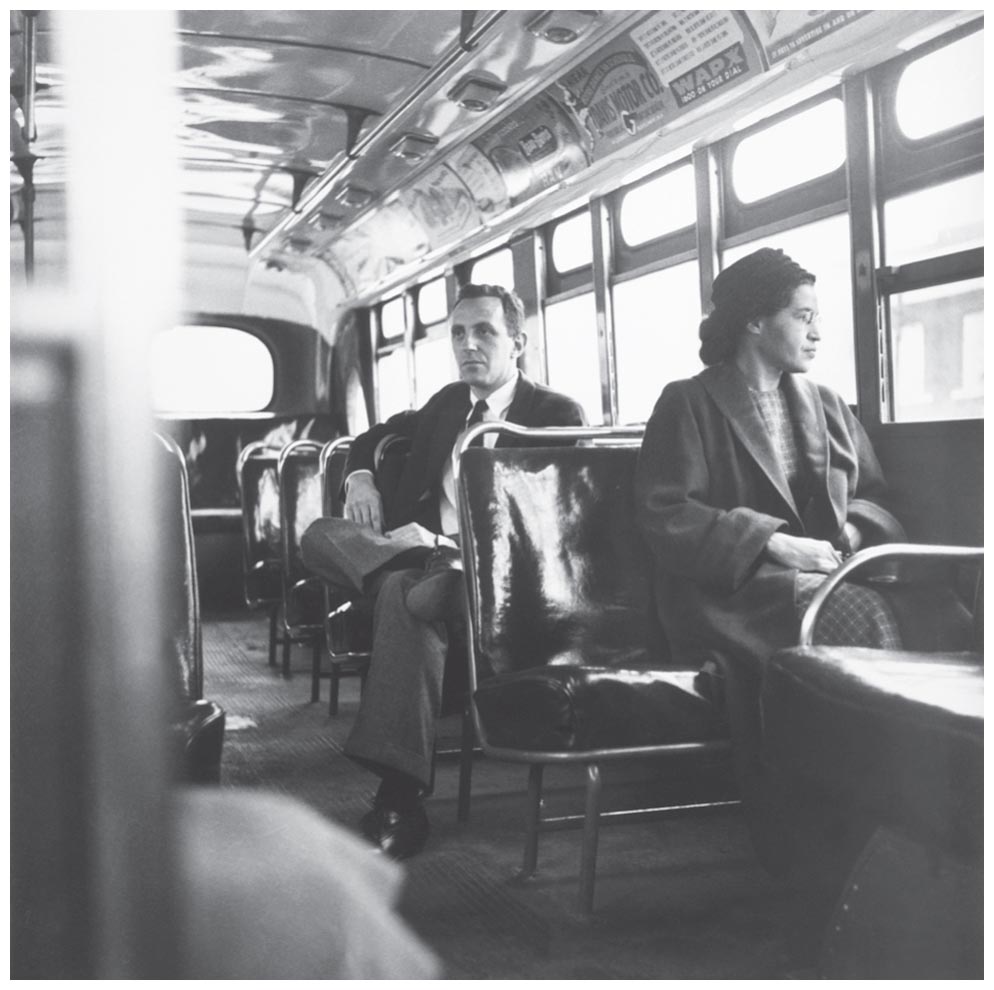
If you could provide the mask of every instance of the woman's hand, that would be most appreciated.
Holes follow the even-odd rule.
[[[860,549],[863,541],[863,537],[861,531],[851,522],[847,521],[844,525],[843,533],[848,545],[850,553],[854,553]]]
[[[371,475],[367,473],[356,473],[348,479],[344,511],[347,518],[361,525],[367,526],[379,534],[382,530],[382,498]]]
[[[808,572],[831,573],[843,562],[842,554],[826,541],[794,536],[780,532],[774,532],[766,544],[766,554],[769,559],[786,567]]]

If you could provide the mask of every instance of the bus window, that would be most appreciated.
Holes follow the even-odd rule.
[[[422,285],[417,295],[417,317],[419,324],[426,325],[436,324],[448,318],[448,303],[445,277],[441,276]]]
[[[600,364],[593,293],[589,292],[558,302],[547,304],[545,311],[546,356],[549,386],[575,398],[583,407],[589,423],[593,425],[603,423],[600,376]]]
[[[735,148],[732,164],[732,183],[735,195],[741,203],[752,203],[833,172],[844,163],[846,155],[844,115],[842,100],[833,97],[780,120],[745,137]]]
[[[431,336],[416,342],[414,348],[415,388],[415,405],[418,409],[436,392],[444,386],[458,379],[458,372],[453,355],[449,336]]]
[[[620,213],[620,229],[622,238],[627,246],[634,247],[694,224],[696,220],[696,198],[693,166],[687,164],[666,172],[629,190],[621,200]]]
[[[983,279],[974,279],[894,294],[889,297],[890,344],[893,367],[893,418],[896,422],[979,418],[983,417]]]
[[[943,184],[931,186],[887,201],[884,207],[885,259],[887,265],[895,266],[967,249],[983,247],[983,173],[979,172]],[[927,217],[929,222],[923,224],[922,217]]]
[[[983,31],[977,31],[940,49],[933,51],[910,63],[901,75],[896,92],[896,114],[898,126],[905,137],[914,140],[923,139],[983,117],[983,87],[977,83],[983,78]]]
[[[838,215],[728,249],[724,252],[722,263],[725,267],[760,247],[782,248],[788,255],[817,277],[815,286],[820,311],[819,326],[821,337],[817,358],[811,372],[813,379],[834,389],[850,404],[856,404],[856,388],[850,234],[848,215]]]
[[[615,284],[613,294],[619,424],[646,422],[663,387],[667,382],[692,376],[700,370],[698,329],[701,318],[698,265],[695,260]]]
[[[273,398],[275,375],[273,358],[267,346],[255,336],[238,329],[220,326],[179,326],[160,334],[153,340],[150,355],[154,406],[157,411],[211,413],[257,412],[266,408]]]
[[[553,267],[558,274],[565,274],[591,265],[593,250],[589,210],[585,210],[561,222],[553,229],[551,241],[551,258]]]
[[[510,289],[514,288],[513,257],[510,248],[506,247],[473,261],[471,271],[471,282],[478,284],[498,285]]]
[[[380,331],[383,338],[389,340],[399,338],[404,334],[405,325],[404,301],[402,295],[391,299],[383,304],[380,311]]]
[[[391,351],[380,355],[377,362],[378,386],[378,415],[381,422],[395,413],[410,408],[410,396],[407,355],[406,350],[401,346]]]

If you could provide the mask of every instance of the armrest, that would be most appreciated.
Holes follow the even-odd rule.
[[[866,568],[869,564],[883,561],[914,560],[983,561],[983,548],[917,544],[886,544],[861,550],[848,559],[825,580],[813,597],[803,617],[800,630],[799,645],[804,648],[812,645],[814,629],[826,602],[836,588],[855,572]]]

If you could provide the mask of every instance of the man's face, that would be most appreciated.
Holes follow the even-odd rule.
[[[500,300],[489,296],[462,300],[453,310],[450,319],[452,347],[461,379],[484,398],[511,379],[517,373],[516,360],[524,348],[525,338],[523,331],[517,338],[510,337]]]

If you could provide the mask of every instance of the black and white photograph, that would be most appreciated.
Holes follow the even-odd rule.
[[[10,46],[10,980],[144,980],[980,980],[984,978],[984,15],[982,10],[10,10]]]

